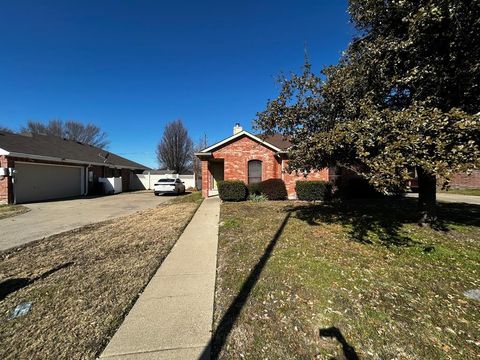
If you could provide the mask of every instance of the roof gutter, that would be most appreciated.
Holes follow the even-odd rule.
[[[37,160],[52,161],[59,162],[76,164],[85,165],[91,165],[104,166],[112,168],[122,168],[135,170],[138,169],[146,169],[142,167],[136,167],[120,165],[116,165],[105,163],[101,163],[82,161],[63,158],[54,157],[28,154],[24,153],[10,152],[0,149],[0,155],[4,155],[13,157],[17,157],[30,159]]]
[[[199,157],[209,157],[213,156],[213,153],[211,152],[198,152],[193,154],[196,156]]]

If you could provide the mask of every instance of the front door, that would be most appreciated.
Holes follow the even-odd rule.
[[[218,182],[224,180],[224,169],[223,162],[211,162],[210,165],[211,180],[210,183],[210,195],[213,195],[218,193]]]

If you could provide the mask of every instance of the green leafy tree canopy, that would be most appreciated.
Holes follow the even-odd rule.
[[[281,80],[281,89],[277,98],[268,102],[265,110],[257,114],[256,127],[267,132],[281,132],[292,142],[290,168],[295,169],[316,169],[340,164],[360,171],[376,186],[384,191],[405,187],[411,169],[416,168],[419,176],[420,206],[423,218],[435,219],[435,189],[437,177],[447,179],[452,173],[479,167],[480,119],[479,115],[480,89],[480,1],[444,0],[397,1],[389,0],[349,0],[349,11],[353,24],[359,30],[337,65],[326,68],[320,75],[314,74],[307,60],[302,74]]]

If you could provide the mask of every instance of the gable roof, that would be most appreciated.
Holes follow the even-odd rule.
[[[276,133],[272,135],[268,135],[262,134],[263,135],[258,135],[258,137],[271,144],[279,148],[284,151],[287,151],[292,145],[292,143],[288,140],[281,134],[277,133]]]
[[[235,140],[241,137],[246,136],[259,143],[277,152],[285,152],[291,144],[289,142],[285,141],[282,142],[278,137],[279,136],[283,138],[280,134],[276,134],[272,137],[260,135],[258,136],[252,134],[245,130],[243,130],[238,133],[231,136],[204,149],[195,154],[198,156],[211,154],[210,153],[214,150],[222,146],[227,143]]]
[[[69,162],[83,164],[87,164],[134,169],[148,169],[148,167],[117,155],[100,148],[82,143],[53,136],[45,135],[22,135],[5,132],[0,132],[0,155],[7,155],[42,160]]]

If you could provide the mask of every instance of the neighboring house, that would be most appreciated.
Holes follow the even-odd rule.
[[[452,189],[480,189],[480,170],[474,170],[469,173],[465,172],[455,174],[451,179],[449,184]]]
[[[287,171],[288,167],[288,148],[292,145],[279,134],[270,137],[254,135],[242,129],[240,125],[236,123],[233,135],[195,154],[202,161],[202,195],[206,197],[218,194],[217,185],[220,180],[242,180],[247,184],[270,179],[281,179],[285,182],[289,198],[296,198],[295,186],[297,181],[306,180],[329,180],[329,168],[307,174]]]
[[[130,188],[130,178],[132,174],[141,173],[148,168],[142,165],[96,147],[78,142],[56,137],[44,135],[22,135],[4,132],[0,132],[0,203],[22,203],[79,196],[95,193],[101,193],[101,185],[98,179],[102,178],[121,177],[122,190],[127,192]]]

